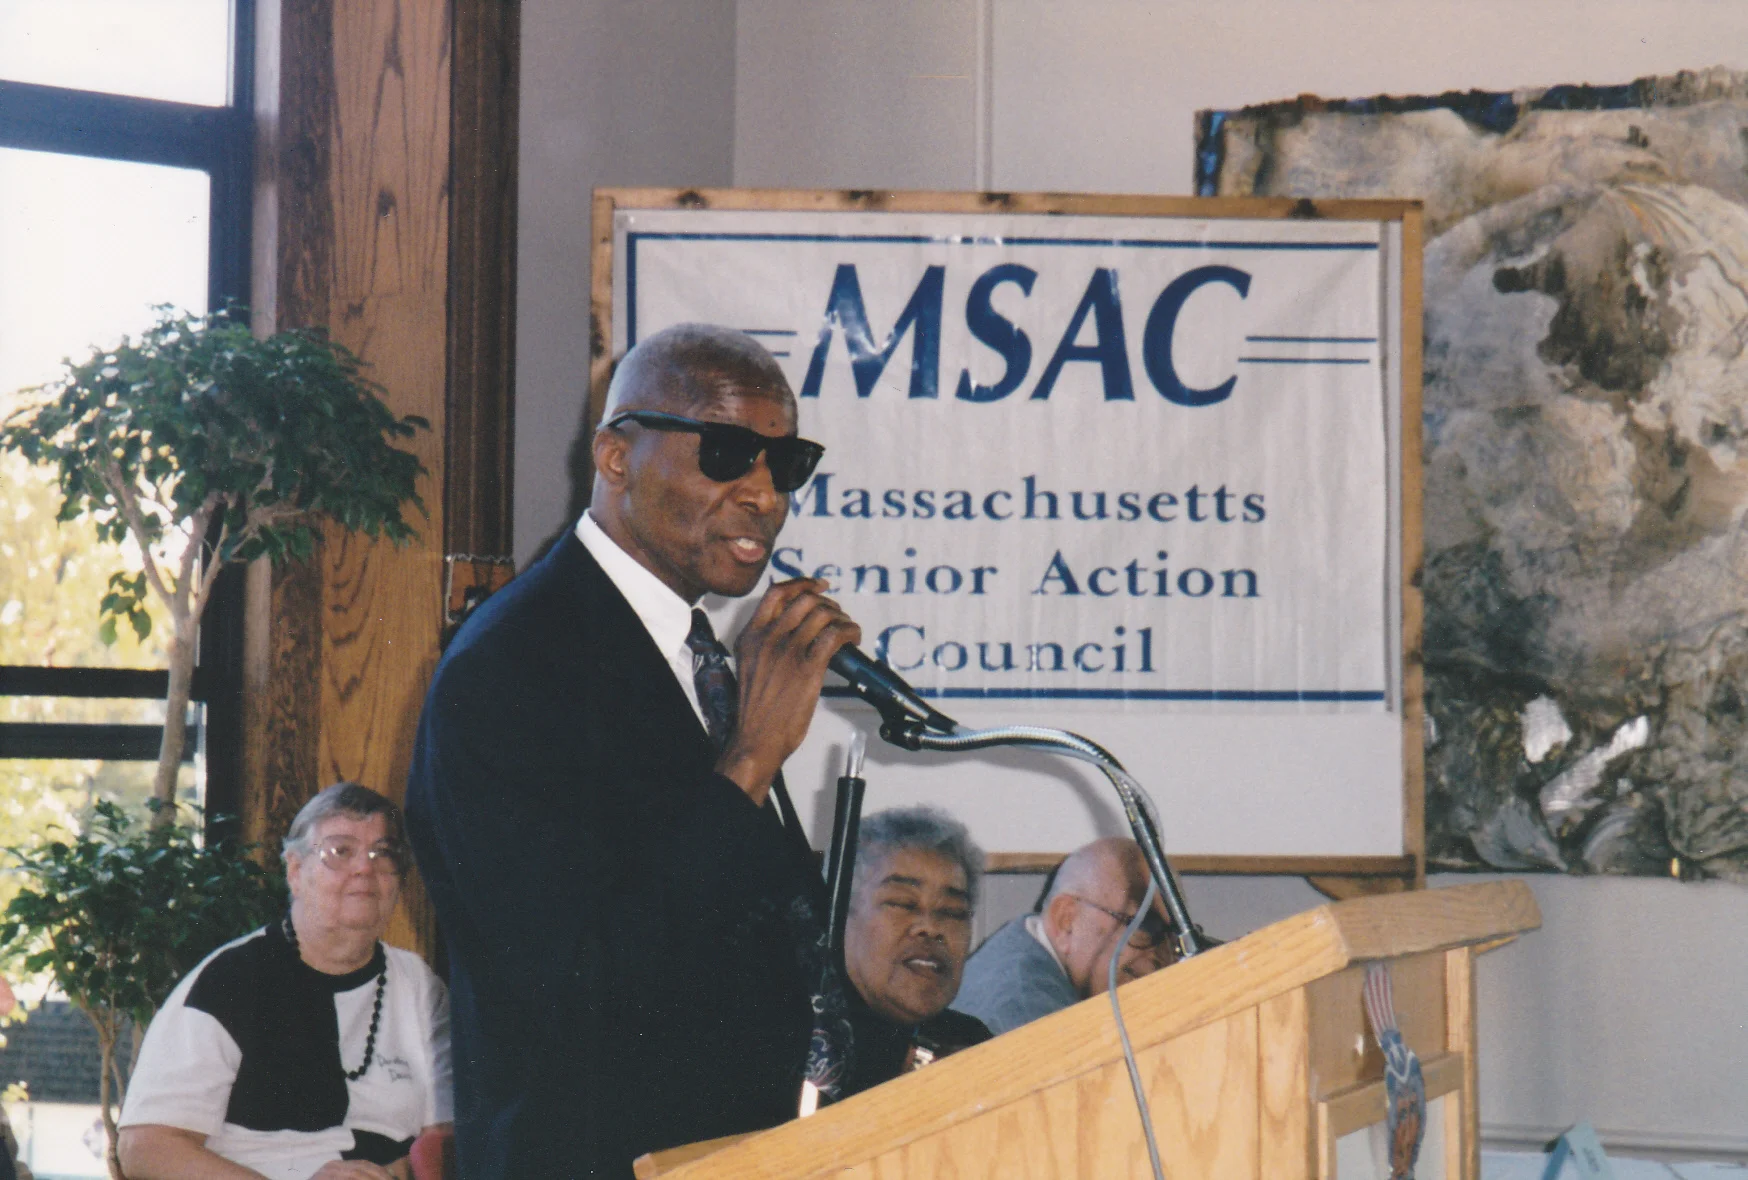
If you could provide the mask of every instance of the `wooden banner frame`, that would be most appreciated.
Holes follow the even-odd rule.
[[[1134,195],[848,190],[604,188],[595,190],[591,225],[590,427],[599,422],[613,368],[614,216],[621,210],[675,210],[1009,214],[1374,221],[1401,224],[1401,385],[1399,541],[1400,564],[1403,854],[1399,856],[1176,856],[1171,859],[1178,873],[1190,875],[1301,875],[1329,896],[1344,897],[1425,887],[1425,861],[1421,564],[1422,560],[1421,378],[1422,366],[1422,210],[1418,200],[1320,200],[1285,198],[1199,198]],[[1063,858],[1061,853],[992,852],[988,871],[1010,873],[1046,872]]]

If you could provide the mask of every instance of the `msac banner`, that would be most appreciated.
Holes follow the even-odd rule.
[[[1387,537],[1385,306],[1379,224],[1277,220],[621,210],[616,216],[615,353],[671,323],[702,320],[751,332],[780,360],[799,399],[801,432],[828,448],[811,482],[796,492],[769,574],[820,577],[864,628],[864,646],[925,693],[947,698],[1090,700],[1125,709],[1290,702],[1309,709],[1376,710],[1386,707]]]

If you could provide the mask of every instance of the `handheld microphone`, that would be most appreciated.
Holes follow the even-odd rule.
[[[901,729],[922,727],[949,734],[957,731],[957,723],[929,705],[895,672],[884,662],[873,659],[852,644],[838,650],[829,662],[829,669],[845,679],[853,691],[878,710],[887,724]]]

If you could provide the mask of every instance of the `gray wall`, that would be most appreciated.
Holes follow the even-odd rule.
[[[523,558],[567,513],[565,457],[579,426],[586,360],[588,186],[632,183],[1187,193],[1194,111],[1313,93],[1338,96],[1624,80],[1716,64],[1748,69],[1748,5],[1725,0],[1237,0],[1212,3],[1079,0],[747,0],[709,3],[525,0],[516,553]],[[1485,958],[1480,980],[1484,1133],[1496,1144],[1530,1144],[1584,1117],[1617,1149],[1748,1156],[1748,1027],[1735,1002],[1748,962],[1748,890],[1660,881],[1535,877],[1545,929]],[[1192,908],[1212,933],[1234,936],[1322,900],[1298,880],[1202,879],[1186,883]],[[1034,878],[992,882],[982,924],[1025,910],[1038,887]]]
[[[571,453],[583,426],[588,384],[591,191],[598,186],[656,185],[725,186],[733,182],[736,29],[734,0],[524,0],[522,7],[517,354],[514,509],[515,555],[520,566],[542,541],[565,524],[576,493],[571,476]]]
[[[977,187],[983,102],[982,5],[974,0],[741,0],[739,5],[734,182],[745,187],[972,189]]]

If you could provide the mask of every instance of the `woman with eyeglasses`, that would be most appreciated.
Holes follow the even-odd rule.
[[[351,782],[324,789],[300,810],[282,847],[292,903],[285,918],[219,948],[178,985],[147,1031],[124,1105],[119,1150],[129,1180],[407,1180],[412,1174],[408,1151],[421,1132],[441,1133],[453,1119],[447,990],[417,955],[381,943],[408,867],[400,808],[376,792]]]

